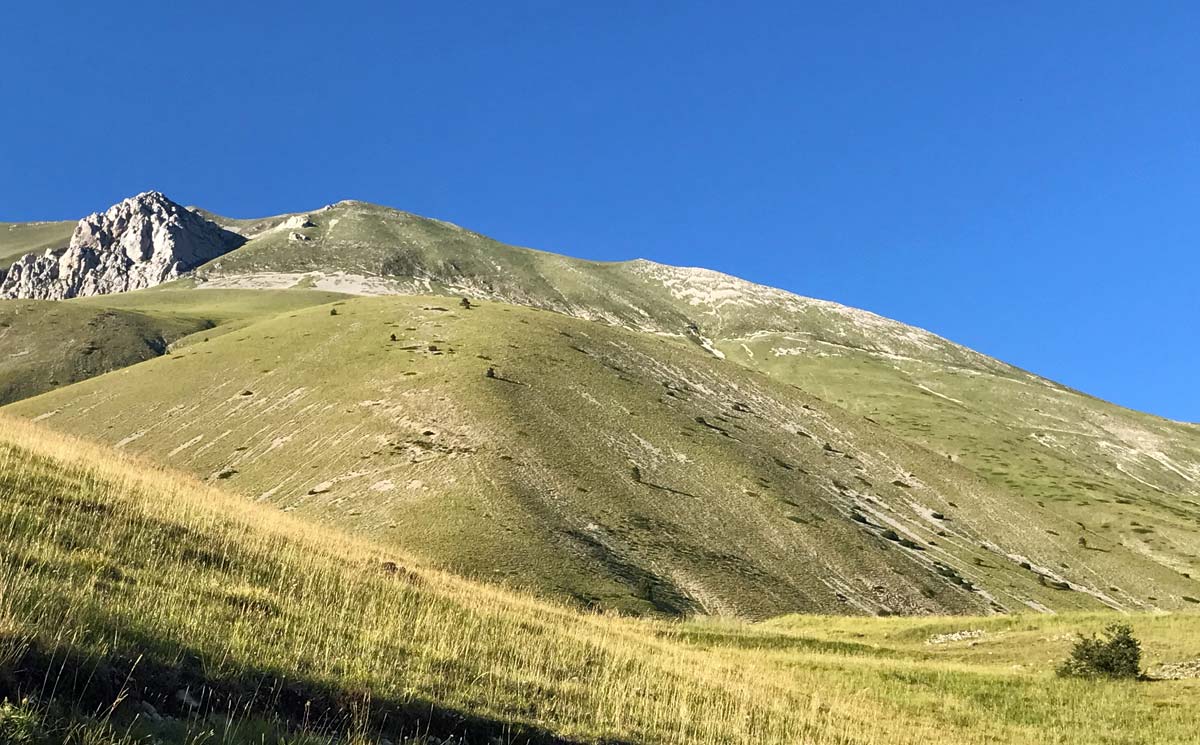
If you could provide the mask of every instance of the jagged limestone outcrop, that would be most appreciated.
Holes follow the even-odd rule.
[[[113,293],[150,287],[176,278],[188,271],[241,245],[245,240],[242,236],[224,229],[157,192],[145,192],[116,204],[105,212],[92,214],[79,222],[66,248],[22,256],[6,271],[0,273],[0,298],[60,299]]]

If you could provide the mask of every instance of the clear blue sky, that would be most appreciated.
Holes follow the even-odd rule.
[[[236,217],[308,209],[349,197],[448,219],[506,241],[596,259],[650,258],[675,264],[700,265],[895,317],[1112,401],[1180,419],[1200,421],[1200,252],[1200,4],[1144,2],[601,3],[14,2],[0,24],[0,220],[75,218],[147,188]]]

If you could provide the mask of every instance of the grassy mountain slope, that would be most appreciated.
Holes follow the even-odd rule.
[[[392,384],[373,331],[324,341],[329,319],[280,317],[248,358],[227,339],[209,351],[213,365],[193,373],[185,354],[130,373],[138,388],[168,387],[177,368],[204,382],[193,390],[169,388],[153,404],[136,400],[121,375],[22,406],[26,413],[152,452],[208,476],[223,473],[241,491],[397,541],[412,540],[458,568],[520,578],[545,555],[576,557],[551,571],[541,568],[536,585],[589,602],[643,610],[761,613],[794,607],[908,612],[958,608],[961,598],[902,579],[874,584],[882,564],[859,573],[851,549],[822,547],[828,508],[805,515],[809,502],[829,504],[839,519],[896,539],[884,545],[913,555],[944,582],[1007,588],[991,600],[975,592],[965,606],[1032,607],[1182,607],[1200,595],[1193,581],[1200,555],[1200,428],[1121,410],[924,332],[869,313],[768,288],[711,271],[668,267],[649,262],[595,263],[506,245],[447,223],[359,202],[342,202],[314,212],[243,221],[217,220],[253,236],[244,246],[204,267],[167,296],[179,310],[231,291],[241,304],[255,292],[219,288],[325,288],[357,293],[447,293],[504,301],[603,323],[559,329],[535,314],[516,326],[491,313],[464,328],[477,368],[457,364],[435,387],[428,382],[447,358],[436,325],[404,321],[387,355],[403,355],[405,386]],[[740,441],[736,429],[766,418],[753,406],[738,412],[747,386],[766,386],[768,399],[844,417],[824,439],[837,452],[840,431],[882,442],[888,463],[857,461],[862,473],[831,457],[792,470],[795,446],[778,427],[809,427],[787,411]],[[277,405],[258,430],[216,429],[228,406],[213,401],[206,416],[200,398],[227,395],[226,369],[240,369],[246,383],[236,413],[252,421],[263,371],[277,391],[292,391],[311,408],[293,414],[290,401]],[[516,384],[502,397],[480,376],[489,358],[525,365],[517,350],[533,350],[550,395],[519,397],[534,386]],[[439,403],[497,447],[520,443],[525,470],[506,460],[483,468],[478,439],[439,445]],[[948,523],[970,527],[970,553],[935,567],[900,538],[928,549],[951,534]],[[645,498],[699,495],[716,485],[721,507],[690,512]],[[424,299],[396,306],[397,318],[416,313],[462,316],[452,299]],[[147,434],[169,426],[157,418],[174,406],[203,421],[161,440]],[[461,546],[481,531],[490,547],[514,557],[496,572],[484,550],[469,557]],[[153,293],[92,299],[110,307],[151,312]],[[266,452],[223,450],[223,439],[273,433]],[[600,358],[558,333],[592,334],[616,353]],[[505,530],[486,531],[490,505],[472,504],[479,498],[504,502]],[[404,453],[411,471],[395,474],[380,466],[376,452]],[[588,512],[562,494],[606,494],[603,512]],[[819,559],[802,572],[780,570],[815,554],[842,567],[814,586],[827,567]],[[345,406],[295,433],[327,395]],[[700,433],[721,439],[719,449],[693,456],[685,449]],[[395,520],[396,504],[443,504],[449,507]],[[590,462],[560,444],[577,437],[602,454]],[[269,305],[219,327],[229,331],[272,315]],[[315,454],[310,485],[286,460]],[[384,431],[388,417],[416,430],[400,441]],[[659,399],[678,404],[677,420],[656,420]],[[621,381],[572,376],[597,365]],[[84,396],[108,413],[101,433]],[[625,432],[638,416],[650,419],[655,431]],[[985,494],[986,506],[963,507],[967,494]],[[361,417],[376,399],[390,412]],[[728,525],[720,511],[746,512],[753,511]],[[792,526],[775,525],[781,503]],[[767,373],[771,385],[746,370]]]
[[[920,360],[881,356],[860,350],[805,347],[797,354],[796,342],[761,337],[722,344],[731,357],[876,421],[889,430],[945,456],[1013,497],[1012,507],[1028,513],[1054,512],[1072,523],[1070,530],[1048,539],[1077,543],[1082,551],[1103,552],[1118,546],[1143,555],[1183,575],[1200,575],[1200,428],[1124,409],[1032,376],[953,368]]]
[[[862,613],[980,612],[990,610],[1188,607],[1200,591],[1192,579],[1123,543],[1083,548],[1074,539],[1075,524],[1054,510],[1013,510],[1013,496],[938,453],[909,443],[884,428],[779,381],[718,358],[688,340],[664,338],[533,309],[488,302],[464,310],[445,297],[359,298],[285,313],[163,357],[10,406],[10,410],[183,467],[253,498],[413,551],[475,576],[517,583],[586,603],[635,611],[732,613],[756,618],[792,610]]]
[[[192,292],[190,280],[185,279],[142,291],[73,299],[64,303],[78,306],[140,312],[158,317],[190,319],[202,322],[210,328],[210,333],[201,335],[209,338],[238,329],[255,322],[316,305],[328,303],[345,298],[342,294],[305,289],[278,291],[265,291],[214,290],[201,292]]]
[[[172,341],[203,328],[202,323],[181,319],[156,318],[140,313],[35,300],[0,300],[0,403],[8,403],[151,358],[163,353]]]
[[[0,416],[0,700],[0,735],[79,743],[190,742],[254,743],[379,742],[544,742],[926,744],[1122,742],[1131,745],[1192,742],[1197,724],[1195,679],[1140,683],[1059,680],[1049,673],[1076,632],[1094,630],[1113,618],[1108,614],[999,618],[867,619],[791,617],[756,626],[725,622],[652,622],[584,614],[430,570],[389,549],[326,530],[103,448],[54,435],[34,424]],[[1127,616],[1145,643],[1152,669],[1191,658],[1200,639],[1200,617],[1193,615]]]
[[[611,263],[593,262],[504,244],[452,224],[362,202],[342,202],[303,216],[310,227],[265,231],[238,249],[196,270],[197,280],[213,287],[288,287],[297,285],[370,294],[463,294],[557,311],[568,315],[676,337],[711,347],[707,340],[760,331],[786,330],[833,342],[963,366],[1000,370],[1004,365],[928,333],[845,306],[801,297],[705,270],[670,267],[643,260]]]
[[[75,220],[54,222],[10,223],[0,222],[0,269],[4,269],[21,256],[28,253],[41,253],[47,249],[66,247],[76,224]]]
[[[157,289],[153,291],[94,297],[63,302],[28,300],[0,300],[0,404],[7,403],[159,356],[191,334],[203,332],[205,338],[233,330],[262,317],[270,317],[286,311],[336,299],[338,295],[313,291],[256,292],[220,291],[197,293]]]
[[[1200,570],[1200,426],[1171,422],[1108,404],[969,350],[929,333],[860,310],[801,297],[706,270],[669,267],[642,261],[608,264],[582,261],[510,246],[445,223],[363,203],[347,202],[311,214],[304,242],[280,233],[266,234],[202,270],[205,280],[218,284],[324,283],[358,292],[453,292],[500,299],[683,339],[874,420],[897,435],[943,455],[1011,497],[1013,510],[1055,514],[1071,523],[1067,532],[1046,526],[1045,541],[1076,544],[1075,554],[1106,552],[1119,545],[1187,578]]]

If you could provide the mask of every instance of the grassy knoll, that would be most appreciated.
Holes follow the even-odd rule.
[[[1056,679],[1050,664],[1072,632],[1102,624],[1104,616],[901,619],[784,618],[756,626],[724,621],[661,622],[586,614],[435,571],[401,554],[236,498],[193,480],[7,417],[0,422],[0,694],[0,728],[27,720],[44,735],[81,742],[263,742],[368,742],[465,734],[470,742],[500,742],[823,743],[1182,743],[1194,740],[1196,680],[1108,683]],[[1200,616],[1132,616],[1152,661],[1193,656],[1200,641]],[[937,635],[978,628],[988,635],[931,645]]]
[[[338,293],[306,289],[264,290],[216,290],[192,291],[190,280],[185,279],[147,290],[75,299],[66,302],[83,307],[134,311],[165,319],[181,319],[201,322],[212,331],[197,338],[209,338],[241,328],[253,322],[295,312],[301,309],[346,298]]]
[[[171,342],[209,326],[201,318],[159,317],[142,313],[40,300],[0,300],[0,404],[14,401],[155,357],[165,352]]]
[[[166,288],[68,301],[0,300],[0,404],[9,403],[165,354],[172,345],[189,342],[186,337],[198,333],[197,340],[223,334],[258,319],[337,299],[339,295],[314,291],[228,291],[194,292]]]

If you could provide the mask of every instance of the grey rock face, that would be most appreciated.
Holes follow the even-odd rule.
[[[60,299],[113,293],[150,287],[176,278],[190,270],[241,245],[246,239],[201,217],[157,192],[147,192],[122,201],[104,212],[90,215],[79,222],[67,248],[26,255],[14,262],[7,272],[0,271],[0,298]]]

